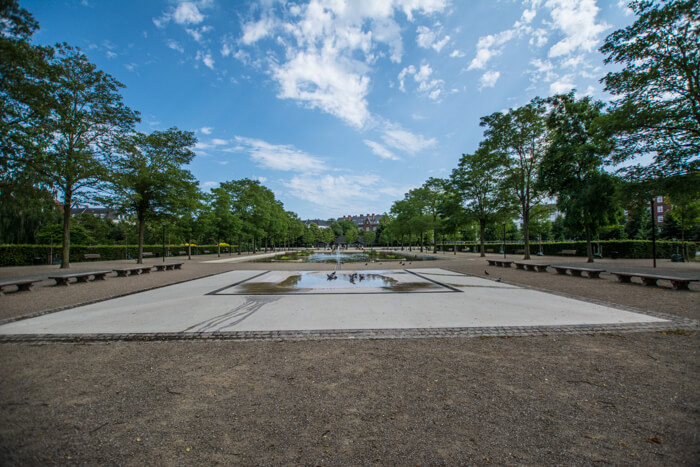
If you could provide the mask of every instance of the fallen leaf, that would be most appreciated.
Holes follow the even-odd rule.
[[[656,436],[653,436],[653,437],[646,439],[645,442],[650,443],[652,443],[661,444],[661,443],[660,439]]]

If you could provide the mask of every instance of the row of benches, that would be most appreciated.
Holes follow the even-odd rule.
[[[581,277],[584,272],[588,278],[600,278],[600,274],[607,271],[602,269],[535,263],[530,263],[511,261],[507,260],[487,259],[490,266],[509,267],[513,264],[519,269],[541,272],[546,272],[550,266],[556,270],[557,274],[564,275],[571,274],[572,276]],[[672,276],[668,276],[636,272],[632,273],[628,272],[610,272],[622,283],[631,283],[631,279],[635,277],[640,278],[645,285],[650,286],[656,286],[658,280],[665,280],[671,282],[674,288],[678,290],[689,290],[689,282],[698,282],[698,279],[685,278]]]
[[[110,273],[114,272],[120,277],[150,273],[154,268],[158,271],[181,269],[184,263],[164,263],[151,266],[143,266],[127,267],[108,270],[81,272],[49,276],[48,279],[55,280],[57,286],[68,286],[74,278],[76,283],[83,283],[88,282],[92,278],[93,281],[106,280],[106,275]],[[44,279],[21,279],[15,280],[0,282],[0,295],[4,294],[5,289],[13,286],[17,287],[17,291],[30,291],[35,283],[44,281]]]

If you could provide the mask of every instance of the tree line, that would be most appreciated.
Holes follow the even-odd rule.
[[[72,232],[85,235],[85,226],[91,225],[97,233],[100,222],[83,216],[78,218],[80,228],[71,228],[75,205],[95,201],[118,212],[129,214],[135,223],[138,242],[138,263],[142,262],[143,248],[147,227],[168,223],[192,245],[192,238],[237,241],[239,250],[243,239],[250,241],[253,251],[264,242],[274,246],[302,236],[304,226],[294,213],[287,211],[271,191],[256,181],[247,179],[227,181],[207,194],[201,192],[194,177],[186,167],[196,155],[192,150],[197,141],[193,133],[175,128],[149,133],[135,132],[135,124],[140,121],[139,113],[126,106],[120,92],[124,85],[92,64],[79,49],[63,43],[51,47],[31,45],[30,38],[39,27],[35,19],[14,0],[0,2],[0,96],[2,119],[0,123],[0,199],[0,242],[33,243],[50,235],[52,242],[58,214],[62,216],[60,238],[62,248],[61,267],[68,268]],[[105,238],[116,241],[121,229],[127,236],[128,226],[102,227]]]
[[[625,233],[619,226],[624,211],[631,211],[640,229],[650,225],[642,218],[646,205],[655,195],[667,195],[675,206],[668,220],[668,232],[673,225],[684,243],[688,232],[698,233],[700,178],[697,173],[700,163],[700,2],[689,0],[655,2],[639,0],[629,4],[638,17],[632,26],[610,33],[600,51],[606,55],[605,62],[622,68],[608,73],[602,80],[606,91],[617,97],[607,105],[588,96],[578,98],[574,92],[545,98],[536,97],[523,106],[482,117],[480,121],[485,136],[476,150],[463,156],[447,179],[431,178],[393,204],[387,228],[382,230],[381,242],[416,237],[423,249],[424,237],[432,232],[434,249],[439,234],[456,236],[473,225],[477,225],[482,257],[488,228],[503,224],[504,230],[515,216],[520,220],[525,259],[529,259],[533,222],[540,234],[543,221],[556,209],[563,216],[557,219],[560,228],[581,233],[587,244],[588,261],[594,261],[593,240],[602,231]],[[643,156],[652,159],[648,164],[638,161]]]

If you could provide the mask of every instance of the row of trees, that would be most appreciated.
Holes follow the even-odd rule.
[[[250,240],[254,250],[263,240],[274,245],[298,238],[304,233],[304,227],[295,214],[285,210],[273,193],[258,182],[246,179],[226,182],[206,195],[199,190],[197,181],[186,167],[196,155],[192,150],[197,141],[193,133],[173,128],[148,134],[135,131],[135,124],[139,122],[139,113],[125,106],[120,91],[124,86],[113,77],[97,69],[79,49],[61,43],[53,47],[34,46],[28,41],[39,25],[30,14],[13,0],[0,2],[0,113],[0,196],[2,200],[2,220],[0,230],[5,241],[35,240],[42,229],[50,228],[56,211],[62,214],[62,268],[69,268],[73,207],[80,202],[93,201],[130,215],[137,227],[138,243],[138,262],[142,262],[143,245],[147,225],[171,222],[192,244],[192,238],[237,239],[239,251],[242,240]],[[54,201],[58,195],[62,199],[59,207]]]
[[[582,232],[587,242],[589,261],[593,261],[592,239],[605,227],[617,223],[623,210],[637,209],[657,194],[670,195],[683,241],[687,231],[697,225],[700,184],[700,101],[699,2],[682,0],[664,2],[636,1],[630,5],[639,17],[633,25],[609,35],[600,51],[607,55],[606,63],[622,64],[622,71],[608,73],[603,79],[608,92],[621,97],[607,106],[588,97],[577,98],[574,92],[542,99],[538,97],[523,106],[483,117],[480,124],[484,129],[484,139],[472,154],[464,154],[448,179],[430,179],[395,202],[391,210],[393,218],[387,232],[399,237],[417,235],[421,244],[427,233],[450,232],[455,236],[461,225],[478,223],[482,256],[487,227],[495,223],[505,223],[516,215],[521,221],[525,258],[529,260],[533,218],[536,224],[552,212],[551,203],[556,199],[556,209],[563,214],[563,225],[570,231]],[[632,164],[614,171],[616,165],[634,160],[645,155],[654,158],[650,164]]]

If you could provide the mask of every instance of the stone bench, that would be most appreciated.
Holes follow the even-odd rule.
[[[486,249],[486,252],[489,253],[494,253],[494,249]]]
[[[488,259],[487,260],[490,266],[508,267],[509,268],[513,262],[513,261],[504,260]]]
[[[525,252],[525,250],[523,249],[519,249],[515,251],[515,254],[524,254]]]
[[[567,250],[562,250],[558,253],[561,255],[570,255],[575,256],[576,254],[576,250],[574,249],[569,249]]]
[[[531,263],[519,262],[514,262],[517,269],[521,269],[526,270],[540,272],[546,272],[548,267],[551,265],[547,264]]]
[[[658,280],[663,280],[670,281],[676,290],[689,290],[689,283],[700,281],[697,279],[686,278],[640,273],[612,272],[618,279],[621,283],[630,283],[633,277],[639,277],[646,286],[656,286]]]
[[[142,257],[152,257],[155,255],[151,252],[143,252],[142,255]]]
[[[106,280],[106,275],[112,271],[106,270],[104,271],[100,271],[82,272],[49,276],[49,279],[55,280],[57,286],[68,286],[72,278],[76,279],[76,283],[84,283],[89,281],[92,276],[94,280]]]
[[[600,278],[600,274],[606,270],[600,269],[578,267],[564,266],[559,266],[553,265],[552,267],[556,270],[557,274],[566,275],[568,271],[572,276],[581,277],[583,272],[587,273],[588,278]]]
[[[158,264],[154,265],[157,271],[162,271],[178,269],[182,269],[182,267],[184,263],[164,263],[162,264]]]
[[[136,267],[128,267],[115,269],[113,270],[117,275],[119,277],[124,277],[132,275],[137,275],[141,273],[149,273],[153,266],[138,266]]]
[[[21,279],[17,280],[6,281],[0,282],[0,295],[4,295],[5,288],[9,287],[16,286],[17,288],[16,292],[25,291],[31,291],[34,283],[40,282],[44,279]]]
[[[101,254],[84,254],[83,257],[86,260],[97,259],[101,259]]]

